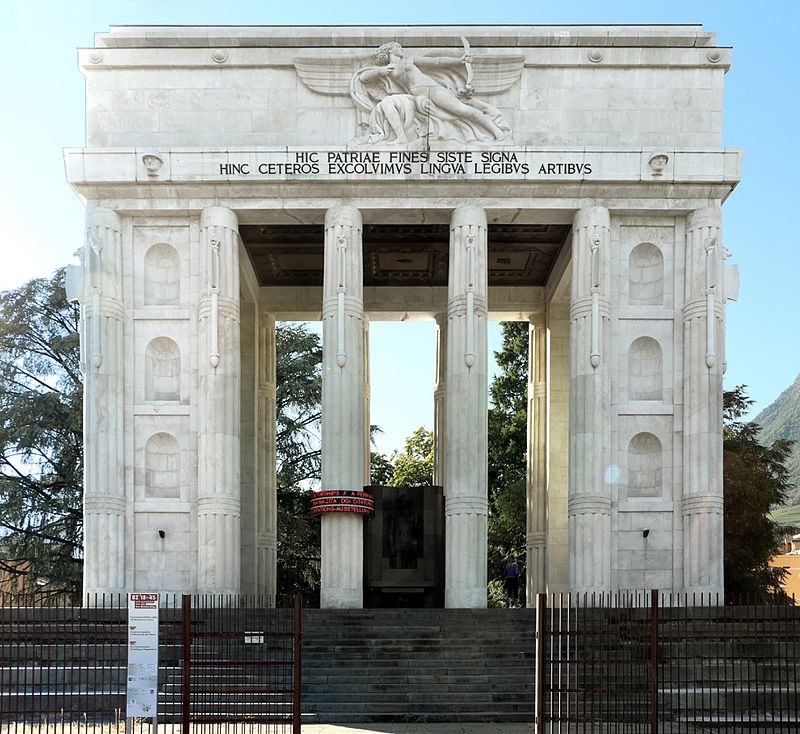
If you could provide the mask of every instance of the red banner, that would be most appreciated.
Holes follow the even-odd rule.
[[[370,516],[374,516],[374,498],[371,493],[358,490],[335,490],[325,490],[313,493],[311,497],[310,516],[328,513],[346,512]]]

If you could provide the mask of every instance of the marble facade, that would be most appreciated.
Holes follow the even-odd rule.
[[[85,242],[70,278],[70,295],[81,302],[82,362],[85,378],[85,593],[135,591],[273,594],[276,586],[275,321],[300,319],[323,321],[323,488],[360,489],[369,476],[369,321],[427,319],[436,322],[435,477],[445,488],[447,607],[485,607],[487,495],[487,321],[530,322],[527,592],[655,589],[714,593],[723,590],[721,407],[726,301],[737,296],[738,276],[722,243],[721,206],[741,178],[741,151],[721,147],[723,86],[732,53],[700,26],[294,27],[113,27],[78,57],[86,82],[87,147],[65,152],[67,180],[87,206]],[[322,518],[322,605],[358,608],[362,602],[362,517],[344,514]]]

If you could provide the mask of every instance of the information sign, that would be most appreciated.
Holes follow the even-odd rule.
[[[159,593],[135,593],[129,595],[128,608],[128,656],[127,679],[127,717],[144,717],[156,719],[157,713]]]
[[[311,494],[310,512],[311,516],[328,513],[351,513],[374,516],[374,497],[371,493],[357,490],[340,489],[317,491]]]

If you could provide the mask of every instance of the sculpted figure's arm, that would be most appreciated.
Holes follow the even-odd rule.
[[[471,63],[473,59],[471,55],[467,54],[462,54],[458,56],[444,56],[440,55],[434,56],[428,56],[422,55],[414,58],[414,63],[421,69],[450,68],[459,68],[463,67],[465,63]]]
[[[364,83],[369,84],[379,80],[380,79],[391,75],[392,68],[386,66],[365,70],[361,75],[361,81]]]

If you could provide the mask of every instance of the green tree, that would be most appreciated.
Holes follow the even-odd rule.
[[[80,594],[82,582],[82,380],[79,369],[78,307],[66,300],[63,270],[59,270],[50,279],[40,278],[0,295],[0,549],[0,568],[10,577],[24,577],[26,589],[44,594]]]
[[[301,593],[313,604],[319,593],[320,553],[320,520],[309,516],[311,488],[319,481],[321,468],[320,430],[321,412],[321,374],[322,348],[319,336],[300,324],[284,323],[276,327],[276,435],[278,514],[277,567],[278,595]]]
[[[723,460],[724,468],[724,568],[726,593],[735,595],[744,594],[763,601],[783,595],[780,585],[786,573],[785,569],[770,567],[770,560],[775,553],[782,536],[781,527],[769,519],[768,514],[772,506],[784,502],[791,485],[786,462],[792,450],[793,442],[789,440],[776,440],[766,447],[758,441],[760,426],[754,422],[743,422],[741,418],[753,402],[746,397],[744,385],[724,393]]]
[[[393,472],[387,486],[430,486],[433,482],[433,433],[420,426],[406,440],[404,450],[400,452],[394,452],[391,461],[393,465]]]
[[[494,352],[499,371],[490,384],[490,407],[488,419],[488,484],[489,488],[488,527],[488,571],[490,604],[504,606],[506,601],[502,580],[502,570],[509,555],[516,556],[524,575],[526,551],[526,476],[527,424],[528,346],[528,322],[503,322],[501,326],[503,339],[500,351]]]
[[[383,454],[372,450],[371,455],[371,484],[378,486],[390,486],[391,479],[394,471],[394,467],[391,459]]]

